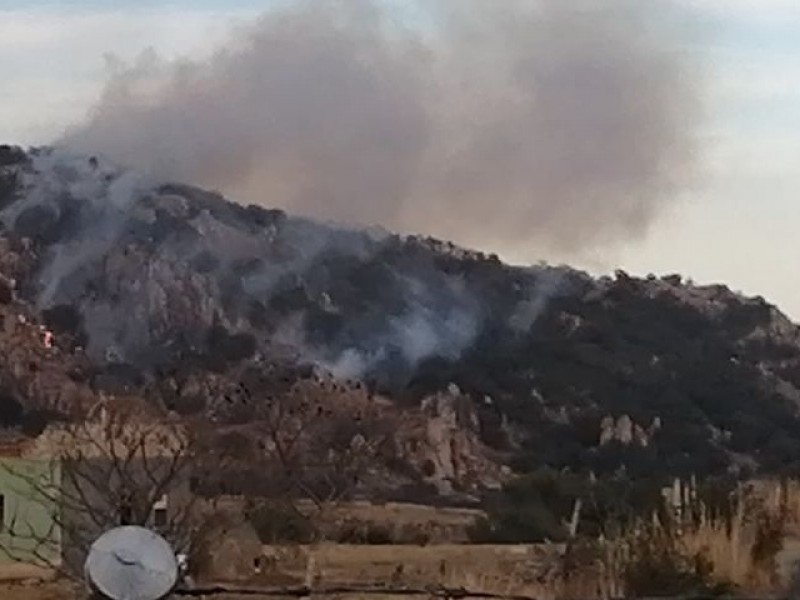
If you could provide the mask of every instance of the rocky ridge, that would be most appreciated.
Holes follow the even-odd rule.
[[[144,395],[178,413],[207,415],[221,426],[235,426],[239,389],[246,373],[292,364],[287,386],[315,385],[333,406],[352,398],[383,398],[386,410],[415,433],[398,447],[420,476],[446,492],[451,478],[459,486],[492,485],[506,460],[517,472],[547,466],[597,472],[688,474],[749,470],[790,473],[800,469],[800,329],[763,298],[746,298],[721,285],[700,286],[676,276],[635,278],[622,272],[598,279],[566,267],[510,267],[495,257],[436,240],[349,229],[288,216],[281,211],[235,204],[216,194],[181,184],[150,181],[97,159],[49,149],[25,151],[0,147],[0,266],[20,302],[45,321],[65,354],[87,364],[87,384],[93,393]],[[336,381],[346,392],[337,391],[321,381]]]

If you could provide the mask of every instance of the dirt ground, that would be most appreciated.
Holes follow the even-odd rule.
[[[536,575],[546,576],[548,569],[544,567],[552,560],[550,553],[537,546],[475,546],[453,545],[429,546],[367,546],[322,544],[313,548],[299,546],[262,548],[262,556],[267,560],[262,574],[265,578],[252,584],[266,586],[301,584],[311,574],[316,585],[391,585],[423,588],[428,585],[442,585],[489,592],[512,592],[537,597],[542,596],[542,584],[536,579]],[[36,585],[13,585],[0,583],[0,600],[85,600],[84,589],[71,587],[64,582],[46,582]],[[391,600],[377,595],[349,594],[329,598],[329,600]],[[247,600],[242,596],[220,596],[212,600]],[[225,579],[211,579],[209,583],[216,583]]]
[[[61,583],[10,584],[0,583],[0,597],[4,600],[81,600],[81,593],[69,584]]]
[[[29,585],[13,584],[14,585],[0,583],[0,599],[5,600],[85,600],[86,596],[82,591],[62,584],[46,583],[33,584]],[[366,595],[339,595],[329,600],[397,600],[396,596]],[[254,595],[231,595],[226,594],[214,596],[213,600],[254,600]],[[407,596],[407,600],[424,600],[428,597]],[[281,600],[273,597],[272,600]],[[285,600],[293,600],[288,598]]]

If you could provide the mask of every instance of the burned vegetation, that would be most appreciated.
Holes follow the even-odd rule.
[[[32,411],[51,410],[62,416],[102,395],[145,397],[151,405],[186,418],[205,419],[219,429],[219,447],[230,447],[235,460],[277,452],[260,448],[275,411],[301,412],[313,422],[301,437],[311,457],[315,441],[345,452],[342,440],[371,439],[366,423],[403,432],[407,445],[378,444],[368,476],[358,477],[357,493],[369,495],[431,485],[443,495],[464,492],[477,496],[498,485],[501,466],[525,475],[543,468],[639,480],[658,470],[662,478],[728,472],[739,478],[755,473],[793,474],[798,471],[800,424],[795,401],[800,391],[800,335],[796,326],[760,298],[744,298],[721,286],[699,286],[676,277],[638,279],[622,273],[599,280],[565,267],[510,267],[491,256],[432,239],[352,230],[289,216],[280,211],[233,204],[217,194],[176,183],[155,187],[103,161],[46,150],[28,154],[1,148],[0,182],[7,182],[0,212],[0,308],[5,318],[7,421],[13,427]],[[241,473],[219,484],[231,487],[253,479]]]

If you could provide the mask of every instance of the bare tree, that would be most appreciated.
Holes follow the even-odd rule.
[[[334,508],[352,496],[380,462],[380,455],[392,439],[394,432],[383,408],[369,400],[365,390],[329,380],[297,380],[289,382],[266,373],[252,378],[245,378],[236,391],[237,401],[231,410],[238,425],[218,433],[212,452],[220,456],[235,453],[241,468],[227,471],[225,491],[263,499],[262,504],[280,506],[282,510],[292,510],[316,525],[325,522]]]
[[[392,429],[375,405],[365,404],[362,398],[355,400],[347,394],[353,392],[340,384],[334,391],[306,383],[295,386],[289,394],[271,398],[261,404],[256,425],[261,438],[264,457],[272,455],[285,481],[285,489],[299,500],[306,500],[306,506],[311,505],[311,517],[320,523],[324,522],[336,506],[349,499],[379,462],[380,453],[392,438]]]
[[[75,574],[80,572],[83,560],[92,542],[107,529],[122,525],[139,525],[152,527],[164,535],[178,551],[188,550],[197,525],[194,497],[189,486],[195,458],[192,431],[183,424],[150,415],[143,419],[136,404],[119,403],[112,405],[105,403],[83,421],[50,428],[35,440],[20,459],[3,461],[2,468],[15,487],[11,492],[16,499],[7,518],[9,524],[0,540],[0,550],[13,560],[37,564]]]

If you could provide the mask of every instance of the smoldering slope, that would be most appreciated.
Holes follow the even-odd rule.
[[[425,0],[414,18],[402,20],[395,9],[377,0],[301,0],[271,11],[239,32],[209,60],[164,61],[147,52],[133,65],[117,67],[85,122],[72,126],[58,143],[109,157],[161,179],[186,181],[219,189],[232,197],[316,218],[430,234],[488,250],[531,245],[543,251],[584,252],[643,236],[692,177],[700,93],[698,72],[679,50],[674,24],[681,18],[677,5],[667,0],[542,1]]]

